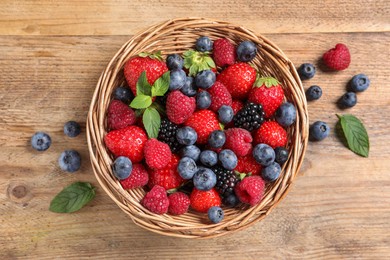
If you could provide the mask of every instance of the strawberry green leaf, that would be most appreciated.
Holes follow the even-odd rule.
[[[151,86],[148,81],[146,75],[146,71],[143,71],[138,79],[137,83],[136,84],[136,94],[139,95],[145,95],[150,96],[151,94]]]
[[[83,207],[95,197],[95,192],[94,188],[90,183],[84,182],[75,182],[64,189],[54,197],[50,204],[49,210],[53,212],[60,213],[69,213],[77,211]]]
[[[369,153],[369,138],[366,130],[364,126],[360,120],[354,116],[348,114],[342,116],[338,115],[340,126],[341,124],[342,131],[347,142],[347,145],[350,150],[359,155],[364,157],[368,157]]]
[[[143,52],[142,52],[137,55],[140,57],[144,57],[142,58],[147,57],[149,56],[149,53]]]
[[[260,87],[264,85],[268,88],[279,85],[280,84],[278,80],[272,77],[259,77],[261,76],[257,77],[254,86],[256,87]]]
[[[169,71],[165,73],[162,76],[156,80],[151,89],[151,93],[152,97],[157,96],[164,96],[164,94],[168,91],[170,82],[170,73]]]
[[[158,51],[154,53],[142,52],[137,55],[140,57],[144,57],[142,58],[148,57],[152,59],[160,60],[160,61],[164,60],[162,58],[162,52],[160,51]]]
[[[211,57],[206,57],[205,60],[209,67],[212,68],[216,68],[216,67],[215,63]]]
[[[214,62],[211,57],[210,57],[208,52],[200,52],[193,50],[188,50],[183,54],[184,60],[184,67],[188,69],[189,71],[189,76],[196,76],[197,73],[203,70],[211,69],[216,67]]]
[[[149,107],[144,111],[143,118],[143,124],[147,133],[150,139],[151,138],[157,138],[161,123],[161,119],[160,115],[156,109],[151,107]]]
[[[152,98],[150,96],[144,95],[140,94],[142,95],[137,95],[133,100],[130,105],[130,107],[137,109],[148,108],[152,103]]]

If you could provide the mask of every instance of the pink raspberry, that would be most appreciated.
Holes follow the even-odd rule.
[[[225,149],[229,149],[233,151],[237,156],[243,156],[247,155],[250,151],[252,147],[251,143],[253,140],[250,132],[244,129],[240,128],[230,128],[225,131],[226,139],[224,146]]]
[[[129,177],[125,179],[120,181],[121,184],[123,188],[127,190],[136,188],[141,187],[147,184],[149,179],[148,173],[142,164],[133,164],[133,168],[131,173]]]
[[[168,196],[169,201],[169,205],[168,212],[173,215],[179,215],[183,214],[187,212],[190,204],[190,201],[189,196],[182,192],[176,192]]]
[[[193,113],[195,110],[196,106],[196,102],[194,97],[188,97],[184,95],[181,91],[177,90],[169,93],[167,97],[166,106],[166,112],[168,119],[172,122],[176,124],[181,124],[185,122]]]
[[[159,214],[164,214],[168,212],[169,202],[169,200],[167,196],[166,191],[163,187],[156,185],[144,196],[144,197],[141,202],[142,205],[149,210],[154,213]]]
[[[171,159],[172,155],[171,151],[168,144],[161,142],[154,138],[147,141],[146,142],[144,148],[144,153],[145,161],[148,166],[153,169],[161,169],[168,165]]]
[[[220,82],[216,81],[212,87],[207,90],[209,93],[211,97],[211,104],[209,109],[215,112],[217,112],[219,108],[223,105],[231,106],[232,104],[232,98],[230,93],[226,87]]]
[[[265,183],[263,179],[261,177],[257,176],[248,176],[250,177],[246,177],[240,182],[235,186],[235,193],[241,202],[249,204],[253,206],[259,203],[262,199],[264,193],[265,187]]]
[[[108,125],[111,130],[122,129],[126,127],[134,124],[136,120],[135,112],[128,106],[122,102],[118,100],[112,100],[109,106],[108,111],[107,119],[108,121]]]

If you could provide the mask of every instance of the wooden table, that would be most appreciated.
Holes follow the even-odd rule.
[[[0,259],[124,258],[131,259],[238,259],[331,258],[340,259],[363,258],[380,259],[390,258],[390,129],[390,72],[390,2],[386,0],[304,1],[279,0],[275,1],[183,1],[179,0],[101,1],[2,0],[0,4],[0,139]],[[317,64],[323,52],[340,42],[349,45],[353,61],[347,70],[340,72],[324,72],[320,70],[312,80],[304,82],[305,88],[316,83],[323,88],[323,97],[318,101],[309,103],[310,121],[324,120],[334,129],[337,119],[335,113],[351,113],[363,120],[370,137],[371,151],[368,159],[357,156],[343,146],[333,131],[325,141],[310,144],[300,173],[287,197],[264,221],[231,236],[207,240],[189,240],[160,236],[137,227],[99,187],[95,200],[75,214],[55,214],[48,211],[49,202],[63,187],[75,181],[88,181],[98,186],[91,169],[85,133],[85,123],[90,100],[100,73],[117,50],[135,33],[141,29],[167,19],[187,16],[200,16],[237,23],[263,34],[277,44],[297,66],[305,61]],[[353,75],[364,72],[371,78],[371,86],[367,91],[359,94],[357,107],[344,111],[338,109],[334,102],[345,92],[346,83]],[[81,154],[83,162],[81,170],[74,174],[62,173],[57,164],[58,155],[65,149],[77,149]],[[35,131],[46,131],[51,135],[53,142],[49,150],[42,153],[34,151],[29,144],[30,138]],[[84,131],[78,138],[68,138],[62,133],[63,124],[70,119],[81,123]]]

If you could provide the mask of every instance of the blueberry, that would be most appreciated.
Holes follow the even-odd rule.
[[[185,83],[181,89],[180,89],[183,94],[190,97],[194,97],[197,93],[197,88],[195,86],[193,77],[188,76],[186,79]]]
[[[123,180],[129,177],[131,174],[133,167],[131,160],[127,157],[123,156],[119,156],[119,157],[115,159],[113,166],[113,172],[117,179],[122,180]]]
[[[197,171],[198,170],[197,166],[195,162],[192,158],[188,157],[183,157],[179,162],[178,167],[177,165],[177,170],[179,174],[182,178],[187,180],[192,179],[194,175]]]
[[[240,61],[247,62],[248,62],[254,59],[256,55],[257,51],[257,47],[256,46],[253,42],[249,41],[242,41],[238,46],[236,51],[237,57]]]
[[[196,189],[203,191],[207,191],[212,189],[215,185],[217,181],[216,175],[215,174],[211,169],[202,167],[199,167],[197,172],[194,174],[193,178],[193,182]]]
[[[357,97],[355,93],[353,92],[346,92],[339,100],[339,106],[342,108],[350,108],[356,105],[357,101]]]
[[[73,150],[64,150],[66,151],[62,152],[58,160],[59,165],[60,167],[63,171],[72,172],[78,171],[81,165],[81,159],[80,155],[77,151]]]
[[[166,63],[169,70],[179,70],[183,68],[183,59],[180,55],[176,54],[171,54],[167,56]]]
[[[201,151],[197,146],[193,145],[189,145],[182,148],[181,152],[181,156],[184,157],[188,157],[194,160],[194,161],[198,161]]]
[[[287,127],[291,125],[295,122],[296,118],[296,111],[295,107],[292,103],[288,102],[286,102],[281,105],[280,105],[275,114],[276,121],[281,125],[285,127]]]
[[[227,124],[232,121],[234,116],[234,112],[231,106],[223,105],[218,109],[218,118],[221,123],[226,124]]]
[[[259,144],[255,146],[252,153],[256,161],[263,166],[268,166],[274,162],[275,160],[275,154],[274,149],[270,146],[266,144]]]
[[[318,86],[317,85],[313,85],[308,88],[306,92],[306,97],[308,101],[318,100],[322,95],[322,89]]]
[[[315,141],[319,141],[324,139],[329,135],[330,129],[328,125],[324,122],[320,121],[317,121],[313,124],[312,124],[309,130],[309,136],[311,140]]]
[[[200,161],[203,165],[211,167],[217,164],[218,160],[218,156],[216,152],[209,150],[205,150],[201,152],[200,157]]]
[[[195,47],[196,49],[197,50],[201,52],[208,52],[212,51],[213,47],[213,43],[211,39],[208,37],[206,36],[204,36],[197,39]]]
[[[134,96],[130,88],[126,87],[117,87],[114,92],[114,99],[120,100],[121,101],[128,105],[133,100]]]
[[[350,82],[349,83],[349,87],[350,91],[357,92],[362,92],[366,90],[369,87],[370,83],[370,79],[364,74],[358,74],[354,76],[353,76]]]
[[[80,126],[77,122],[73,121],[68,121],[64,126],[64,131],[65,135],[69,136],[70,137],[75,137],[79,135],[81,131],[81,127]]]
[[[297,70],[301,80],[305,80],[313,78],[316,72],[316,69],[313,64],[308,63],[304,63]]]
[[[183,145],[191,145],[195,143],[197,139],[197,135],[196,131],[192,128],[188,126],[184,126],[186,127],[179,128],[176,133],[176,137],[179,143]]]
[[[213,148],[221,148],[224,144],[226,140],[226,136],[224,132],[225,131],[219,130],[215,130],[209,135],[208,140],[208,144]]]
[[[202,91],[198,93],[196,97],[196,104],[198,109],[208,109],[211,104],[211,98],[210,94],[206,91]]]
[[[221,207],[217,206],[213,206],[208,209],[208,217],[211,222],[215,224],[219,223],[223,220],[224,216],[224,212]]]
[[[237,166],[238,160],[236,155],[232,150],[228,149],[224,149],[219,153],[218,158],[224,168],[228,170],[232,170]]]
[[[50,136],[46,133],[42,132],[36,132],[31,138],[31,144],[32,148],[38,151],[43,151],[47,150],[50,146],[51,144],[51,140]]]
[[[274,181],[279,177],[281,172],[281,168],[279,164],[275,162],[273,162],[268,166],[262,169],[261,175],[264,180],[270,182]]]
[[[287,149],[283,147],[277,147],[274,149],[275,153],[275,161],[281,165],[287,161],[289,153]]]
[[[200,88],[204,89],[208,89],[209,88],[214,84],[216,80],[216,76],[214,72],[210,70],[203,70],[198,73],[195,78],[195,85]]]
[[[187,77],[185,72],[183,70],[179,69],[180,70],[174,70],[170,72],[170,77],[169,90],[176,90],[181,89],[184,85],[186,81]]]
[[[231,195],[230,193],[227,197],[223,198],[223,201],[222,201],[225,206],[229,207],[233,207],[237,206],[240,202],[237,196],[233,193]]]

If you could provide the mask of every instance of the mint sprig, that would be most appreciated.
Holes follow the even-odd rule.
[[[59,193],[54,197],[50,204],[49,210],[53,212],[60,213],[69,213],[77,211],[83,207],[95,197],[95,189],[90,183],[84,182],[75,182],[65,188]]]
[[[136,87],[136,96],[130,104],[130,107],[135,108],[138,116],[142,115],[142,118],[144,126],[149,138],[157,138],[161,123],[161,117],[157,108],[161,108],[156,104],[158,103],[153,103],[154,98],[158,96],[164,96],[167,91],[168,91],[170,82],[170,73],[169,71],[165,73],[155,81],[151,86],[147,80],[147,76],[145,71],[143,71],[138,79]]]
[[[347,146],[350,150],[359,155],[364,157],[368,157],[369,153],[369,138],[366,130],[362,122],[356,117],[347,113],[346,115],[336,115],[339,119],[339,124],[340,124],[343,136],[345,138]]]

